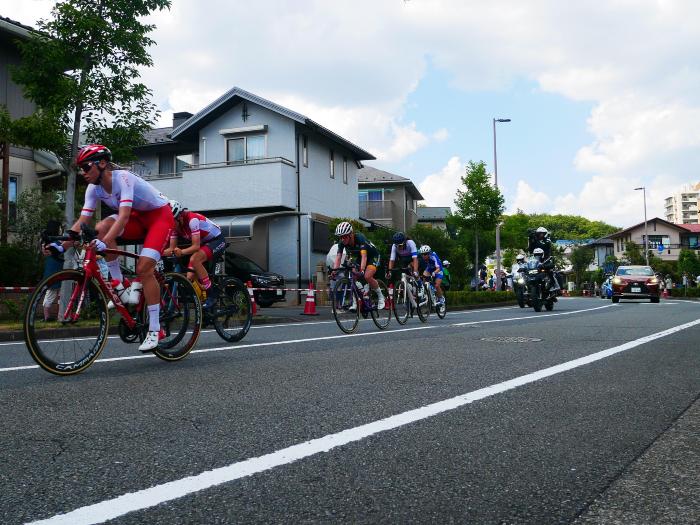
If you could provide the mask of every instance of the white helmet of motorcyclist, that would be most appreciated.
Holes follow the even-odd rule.
[[[536,257],[543,257],[544,255],[544,250],[541,248],[535,248],[533,251],[533,255]]]
[[[516,256],[516,261],[521,262],[523,262],[525,259],[525,255],[521,253]]]
[[[548,230],[544,227],[538,227],[536,231],[536,233],[540,233],[547,234],[548,232]]]

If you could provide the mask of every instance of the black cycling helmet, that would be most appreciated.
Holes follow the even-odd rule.
[[[398,232],[393,235],[392,239],[393,243],[398,245],[403,244],[405,243],[407,238],[404,232]]]

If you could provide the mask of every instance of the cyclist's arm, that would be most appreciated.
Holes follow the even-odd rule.
[[[118,217],[109,230],[101,240],[106,244],[114,243],[119,235],[123,230],[127,223],[131,212],[131,205],[123,206],[120,205],[118,212]]]
[[[171,235],[169,244],[168,248],[164,251],[163,255],[169,255],[173,254],[175,249],[177,245],[177,234],[173,232],[174,234],[175,235]]]
[[[397,251],[396,244],[392,244],[392,245],[389,262],[388,265],[388,269],[391,270],[393,269],[397,253]]]
[[[413,271],[414,273],[418,273],[419,269],[419,264],[417,255],[414,255],[412,258],[412,263]]]
[[[193,231],[191,238],[191,246],[187,248],[180,251],[180,255],[186,255],[196,253],[200,248],[200,237],[201,239],[200,233],[194,233]]]
[[[364,273],[366,269],[367,263],[367,250],[361,250],[361,259],[359,272]]]

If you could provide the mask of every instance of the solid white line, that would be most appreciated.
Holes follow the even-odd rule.
[[[330,324],[335,324],[335,320],[329,320],[327,321],[303,321],[291,323],[283,323],[260,325],[255,325],[250,328],[254,330],[295,326],[309,325]],[[497,311],[520,308],[517,306],[507,306],[509,307],[486,308],[481,309],[465,310],[452,311],[448,312],[450,316],[461,315],[485,312]],[[0,346],[25,345],[25,341],[1,342]],[[202,334],[209,333],[215,333],[215,329],[202,330]],[[69,340],[87,340],[91,338],[84,337],[86,338],[72,338]],[[108,336],[108,339],[118,339],[120,336]],[[362,319],[359,321],[371,321],[371,319]],[[63,340],[55,340],[55,342],[61,341]]]
[[[415,327],[369,332],[317,337],[236,345],[200,349],[191,351],[191,354],[218,352],[228,350],[234,350],[259,347],[310,342],[345,338],[350,337],[364,337],[401,332],[449,327],[450,326],[456,327],[476,324],[500,322],[572,314],[596,310],[615,306],[611,304],[589,309],[577,310],[555,314],[541,314],[519,317],[448,324],[426,325]],[[137,359],[154,358],[153,353],[143,355],[135,355],[98,359],[95,363],[126,361]],[[5,368],[0,368],[0,373],[39,368],[38,365]]]
[[[389,430],[399,428],[527,384],[586,365],[700,324],[700,319],[693,321],[573,360],[461,395],[369,423],[295,445],[261,456],[235,463],[199,474],[123,495],[46,519],[33,522],[28,525],[90,525],[103,522],[136,511],[145,509],[203,490],[297,461],[368,437]]]

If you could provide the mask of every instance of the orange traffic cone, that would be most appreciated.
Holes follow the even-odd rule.
[[[255,300],[253,290],[252,282],[249,280],[246,284],[248,291],[251,303],[252,311],[252,315],[256,315],[257,313],[257,309]]]
[[[309,286],[306,297],[304,310],[300,315],[306,315],[315,316],[320,315],[316,311],[315,292],[312,281],[310,281]]]

